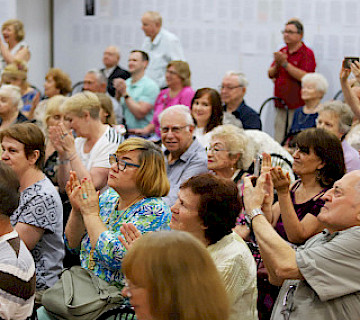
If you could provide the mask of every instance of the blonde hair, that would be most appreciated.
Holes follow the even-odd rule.
[[[64,113],[73,113],[77,116],[80,117],[84,116],[84,111],[88,111],[91,118],[95,119],[99,119],[100,102],[97,96],[93,93],[89,91],[84,91],[74,95],[66,100],[64,104]]]
[[[111,125],[115,125],[116,123],[115,115],[112,102],[109,96],[108,96],[104,93],[100,93],[96,92],[95,94],[98,98],[100,102],[101,109],[103,109],[107,114],[105,122],[105,124]]]
[[[27,78],[27,65],[25,61],[21,60],[14,60],[13,62],[7,65],[4,69],[2,73],[2,82],[6,82],[5,78],[11,78],[20,79],[24,82],[26,82]]]
[[[14,28],[16,36],[16,40],[19,42],[23,40],[25,36],[24,26],[22,22],[20,20],[16,19],[10,19],[6,21],[5,21],[2,26],[2,32],[6,27],[13,26],[14,26]]]
[[[249,140],[245,133],[243,129],[241,129],[234,125],[230,124],[225,124],[227,125],[222,125],[218,126],[211,131],[211,139],[218,138],[223,140],[230,155],[231,156],[241,154],[236,164],[236,169],[242,169],[246,170],[250,166],[253,159],[252,153],[246,151],[248,150]]]
[[[161,149],[152,142],[141,138],[129,138],[119,145],[117,150],[117,154],[121,154],[136,150],[140,150],[139,159],[139,168],[136,175],[136,185],[141,194],[146,197],[162,197],[167,195],[170,189],[170,185],[167,176],[164,158]]]
[[[184,87],[186,86],[190,86],[191,84],[191,73],[189,65],[187,62],[179,60],[174,60],[176,61],[170,61],[167,66],[167,70],[170,66],[173,66],[175,69],[178,75],[182,80],[182,83]]]
[[[45,114],[44,115],[43,122],[47,130],[47,122],[51,116],[52,116],[57,112],[61,113],[62,114],[64,113],[63,109],[63,105],[67,99],[67,98],[61,95],[56,95],[50,98],[49,98],[46,104]]]
[[[220,275],[210,255],[204,245],[189,233],[181,231],[159,231],[146,234],[135,242],[123,259],[122,269],[126,277],[138,285],[143,286],[148,292],[150,311],[153,318],[159,320],[168,320],[172,319],[181,320],[227,320],[229,316],[229,303],[223,280]]]

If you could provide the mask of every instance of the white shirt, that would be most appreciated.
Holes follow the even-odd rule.
[[[149,64],[146,70],[146,75],[152,79],[158,84],[160,88],[166,87],[165,73],[167,65],[170,61],[177,60],[181,60],[185,61],[183,50],[179,39],[176,35],[162,28],[156,36],[152,42],[148,36],[144,41],[142,46],[142,50],[148,53],[150,58]]]

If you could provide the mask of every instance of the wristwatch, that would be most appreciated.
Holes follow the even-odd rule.
[[[263,213],[261,209],[262,208],[257,208],[253,209],[250,213],[247,213],[247,215],[250,221],[252,221],[254,218],[255,217],[259,215],[263,215]]]
[[[130,97],[127,93],[124,97],[125,100],[129,98]]]

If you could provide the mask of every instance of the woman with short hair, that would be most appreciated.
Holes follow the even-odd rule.
[[[4,129],[15,123],[20,123],[28,121],[28,120],[20,111],[23,104],[22,103],[20,90],[17,86],[9,85],[4,85],[0,87],[0,130]]]
[[[149,135],[155,132],[156,138],[160,139],[160,127],[159,114],[168,107],[181,104],[182,105],[191,106],[191,102],[194,95],[194,91],[191,87],[191,81],[190,79],[191,75],[190,68],[187,62],[178,60],[179,61],[170,61],[167,66],[166,73],[166,80],[168,87],[161,90],[155,102],[153,118],[150,124],[142,129],[133,129],[128,132],[140,135]]]
[[[320,106],[319,111],[319,116],[317,120],[317,128],[322,128],[329,131],[336,135],[341,142],[343,150],[346,168],[346,172],[360,169],[360,159],[359,152],[349,144],[345,138],[347,133],[349,132],[351,128],[354,115],[352,111],[348,105],[340,101],[328,101]]]
[[[6,44],[0,40],[0,53],[1,59],[0,72],[4,69],[6,65],[11,63],[15,60],[22,60],[26,62],[30,61],[30,53],[28,45],[24,42],[25,33],[23,24],[20,20],[16,19],[9,19],[3,23],[1,30],[4,40]]]
[[[123,264],[123,271],[126,276],[127,282],[122,294],[129,298],[131,303],[134,307],[137,319],[142,320],[170,320],[174,319],[181,320],[227,320],[229,316],[229,304],[223,282],[213,261],[202,243],[188,233],[177,231],[168,232],[164,231],[147,234],[138,240],[125,256]]]
[[[60,189],[64,190],[66,183],[69,179],[71,170],[75,171],[80,179],[87,178],[92,180],[97,190],[104,191],[106,187],[108,174],[110,166],[108,160],[108,155],[115,152],[119,144],[124,139],[116,130],[108,125],[102,123],[99,116],[100,108],[100,104],[99,100],[95,94],[88,91],[84,91],[73,96],[67,99],[63,105],[63,111],[65,116],[69,119],[71,128],[76,134],[75,140],[70,131],[61,123],[49,129],[50,139],[59,156],[59,163],[58,180]]]
[[[42,170],[44,162],[45,146],[45,139],[43,134],[39,128],[34,124],[30,123],[23,123],[19,124],[15,124],[0,132],[0,140],[3,151],[1,159],[13,169],[19,178],[20,184],[20,201],[19,206],[11,217],[11,221],[19,235],[31,252],[35,261],[36,271],[36,286],[37,294],[36,301],[40,302],[42,292],[53,285],[57,281],[62,269],[64,253],[62,209],[62,205],[61,200],[57,191],[51,182],[44,174]]]

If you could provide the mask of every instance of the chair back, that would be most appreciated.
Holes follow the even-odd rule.
[[[286,109],[286,123],[284,132],[284,136],[286,136],[288,131],[288,108],[284,101],[280,98],[276,97],[271,97],[267,99],[262,103],[262,104],[259,112],[263,126],[262,130],[267,133],[274,138],[275,134],[275,130],[274,126],[275,122],[275,117],[276,113],[275,111],[275,107],[280,105],[285,111]]]
[[[71,91],[70,96],[74,95],[75,94],[83,91],[83,87],[84,81],[80,81],[76,83],[72,86],[72,93]]]

